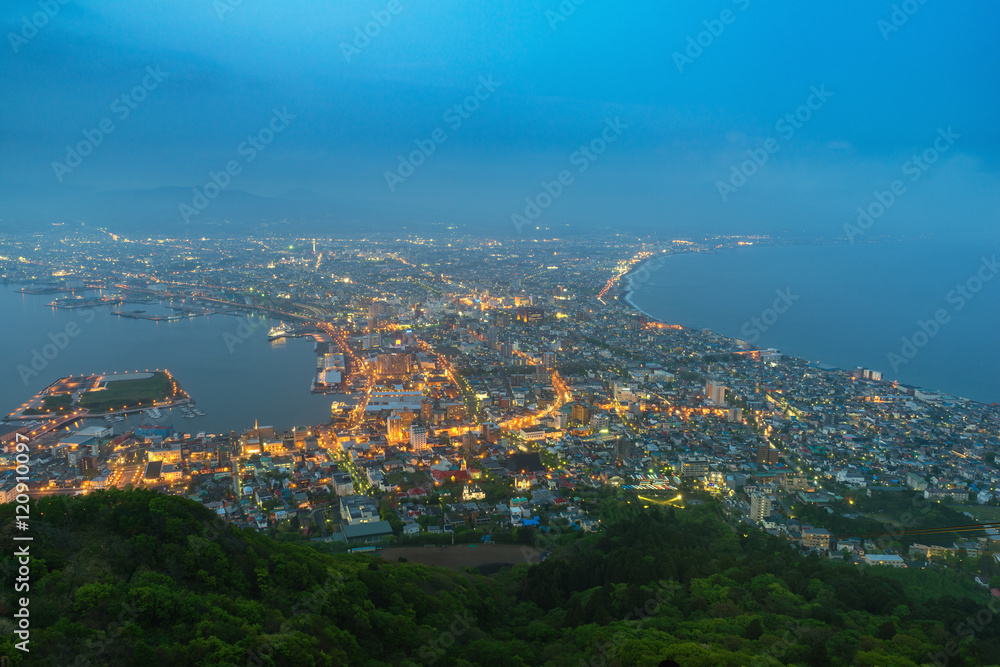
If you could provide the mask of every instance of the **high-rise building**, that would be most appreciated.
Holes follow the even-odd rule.
[[[556,366],[556,356],[555,352],[543,352],[542,357],[542,365],[546,368],[550,369]]]
[[[780,452],[768,443],[761,443],[757,445],[756,458],[757,465],[773,465],[777,464],[779,460]]]
[[[710,470],[709,465],[709,460],[706,456],[698,455],[692,455],[688,456],[683,456],[679,458],[675,473],[682,477],[700,477],[708,474]]]
[[[481,426],[481,435],[484,442],[496,443],[499,433],[499,428],[495,423],[489,422],[484,422]]]
[[[725,406],[725,396],[726,386],[712,382],[707,382],[706,387],[706,399],[717,406]]]
[[[401,417],[398,414],[394,413],[386,419],[387,433],[387,437],[390,442],[399,442],[404,440],[403,433],[403,426]]]
[[[544,319],[544,309],[536,307],[527,306],[525,307],[518,308],[516,312],[517,319],[519,322],[532,323],[541,323]]]
[[[400,377],[408,375],[412,372],[412,358],[410,354],[394,354],[381,354],[377,355],[377,373],[383,377]]]
[[[632,441],[630,439],[622,437],[617,440],[615,444],[615,453],[617,458],[624,460],[632,458],[634,449]]]
[[[753,520],[760,522],[771,515],[771,501],[768,495],[761,493],[752,493],[750,497],[750,515]]]
[[[571,421],[587,424],[590,422],[592,411],[589,405],[581,403],[575,403],[572,408],[571,417]]]
[[[462,434],[462,446],[470,450],[474,445],[476,441],[476,435],[473,431],[468,431]]]
[[[855,367],[852,373],[852,377],[856,379],[865,379],[875,381],[882,381],[882,374],[880,371],[876,371],[862,367]]]
[[[401,419],[403,429],[408,429],[415,420],[419,415],[417,411],[413,410],[402,410],[397,413]]]
[[[389,303],[382,301],[376,301],[369,305],[369,319],[376,319],[381,317],[392,316],[394,313],[394,309]]]
[[[414,424],[410,430],[410,445],[415,450],[421,450],[427,448],[427,430],[425,426],[417,424]]]
[[[608,429],[610,422],[610,416],[606,413],[600,413],[593,416],[590,423],[591,427],[596,431],[600,431]]]

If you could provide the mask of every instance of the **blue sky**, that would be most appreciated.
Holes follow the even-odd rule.
[[[836,237],[897,178],[906,186],[866,235],[943,234],[995,238],[1000,201],[996,28],[1000,7],[987,2],[899,2],[895,23],[893,2],[766,4],[758,0],[715,0],[678,7],[662,2],[603,3],[545,0],[504,3],[345,1],[177,0],[164,4],[136,0],[9,0],[0,7],[0,88],[0,231],[74,220],[117,228],[222,230],[298,224],[335,234],[369,226],[384,230],[450,226],[491,235],[577,233],[605,227],[659,235],[780,232]],[[240,167],[217,199],[186,220],[178,209],[233,159]],[[530,224],[518,229],[511,221],[564,170],[573,180]],[[393,189],[385,177],[437,129],[447,138]],[[248,163],[240,144],[267,126],[276,107],[296,116]],[[740,186],[722,196],[719,184],[771,138],[778,147]],[[104,119],[115,128],[70,172],[54,167]],[[915,181],[903,173],[908,160],[933,146],[939,130],[959,135]],[[123,119],[112,102],[141,85],[149,67],[167,73]],[[812,88],[831,92],[789,136],[775,125],[810,100]],[[617,119],[620,131],[602,154],[581,160],[578,151]],[[345,57],[345,50],[376,12],[391,19]],[[477,92],[482,96],[457,128],[446,120],[446,111]],[[689,39],[704,44],[679,69],[676,54],[689,49]],[[25,28],[50,3],[37,34]],[[499,84],[484,94],[480,77]]]

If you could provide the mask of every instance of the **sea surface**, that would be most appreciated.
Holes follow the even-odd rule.
[[[168,369],[207,416],[185,419],[178,412],[166,413],[157,423],[171,423],[176,431],[226,433],[252,427],[255,421],[280,428],[328,422],[332,399],[308,391],[317,366],[311,338],[267,341],[267,332],[278,321],[258,316],[211,315],[166,322],[118,318],[111,310],[141,310],[158,314],[172,313],[160,304],[125,304],[121,306],[103,306],[90,309],[58,309],[45,305],[68,294],[28,295],[17,292],[15,286],[0,287],[0,311],[3,315],[3,342],[0,369],[0,415],[4,416],[59,377],[70,375]],[[145,416],[131,416],[130,425],[154,422]],[[79,293],[87,297],[99,294],[95,291]],[[120,422],[115,430],[127,428]]]
[[[686,253],[669,256],[630,275],[632,304],[653,318],[745,340],[820,364],[849,369],[859,366],[884,372],[883,378],[984,402],[1000,402],[1000,276],[991,260],[1000,255],[1000,248],[922,240],[901,242],[813,245],[752,246],[712,253]]]

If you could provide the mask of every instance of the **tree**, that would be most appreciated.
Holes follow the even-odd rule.
[[[755,641],[763,635],[763,629],[759,619],[755,617],[749,623],[744,630],[743,637],[748,640]]]
[[[875,636],[879,639],[886,640],[890,640],[896,635],[897,631],[895,623],[891,620],[888,620],[879,625],[879,626]]]

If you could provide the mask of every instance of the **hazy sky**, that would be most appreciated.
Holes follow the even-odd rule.
[[[766,3],[756,0],[686,3],[549,0],[485,3],[343,0],[170,0],[7,0],[0,5],[0,91],[0,231],[73,219],[116,228],[241,229],[282,220],[340,233],[367,225],[414,230],[430,222],[498,235],[579,232],[595,226],[670,234],[792,231],[836,237],[898,179],[897,192],[865,234],[948,234],[996,236],[1000,207],[998,96],[1000,6],[989,2],[910,2]],[[225,185],[217,197],[200,201],[192,189],[210,183],[210,171]],[[399,158],[420,150],[425,146],[412,175]],[[745,164],[746,180],[731,175],[751,155],[763,164]],[[934,164],[911,162],[927,150]],[[67,154],[83,141],[81,155]]]

